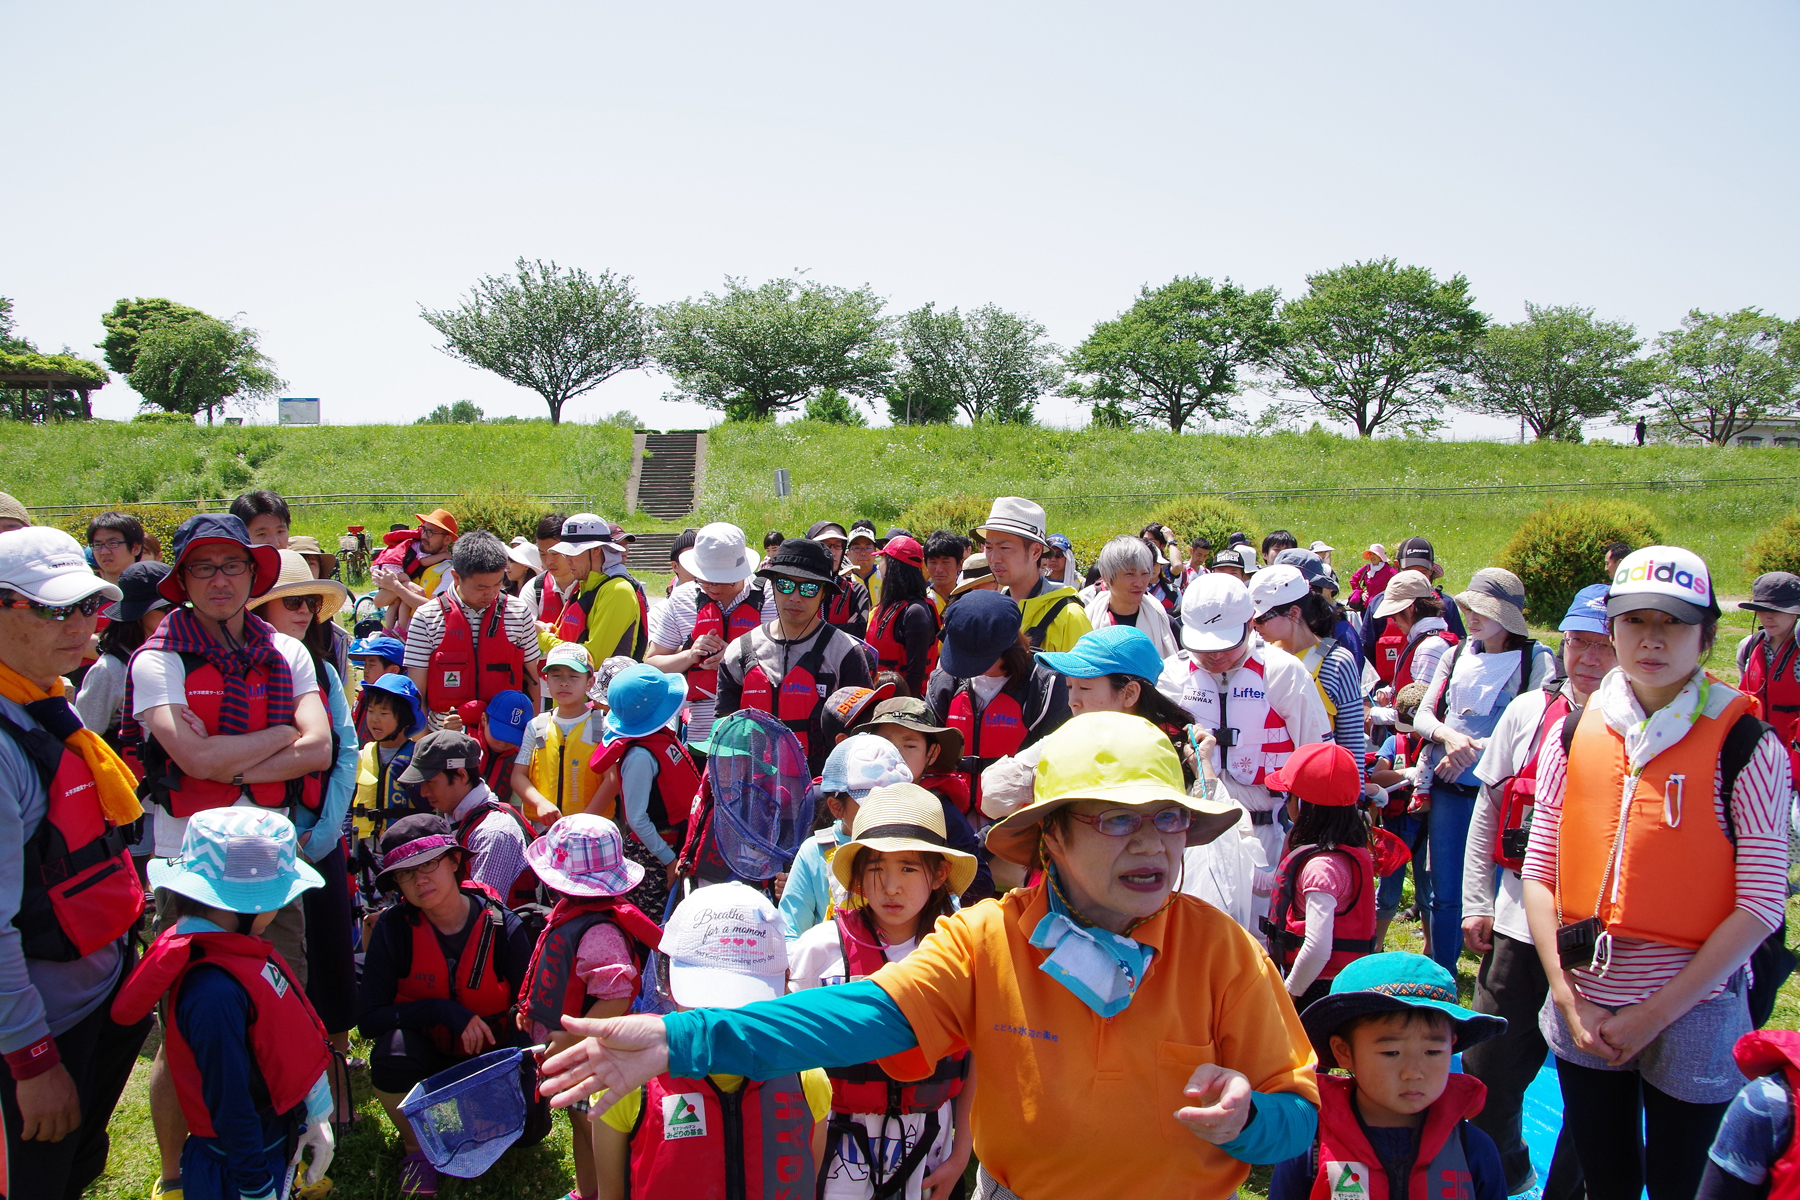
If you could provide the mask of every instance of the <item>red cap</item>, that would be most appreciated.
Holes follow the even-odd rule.
[[[1290,793],[1305,802],[1323,806],[1351,806],[1357,803],[1362,790],[1361,778],[1353,757],[1348,750],[1334,743],[1315,743],[1302,746],[1293,753],[1281,768],[1267,776],[1266,783],[1269,788]]]
[[[877,553],[893,558],[923,570],[924,566],[923,548],[917,540],[909,536],[902,535],[891,538]]]
[[[487,706],[485,701],[476,700],[466,702],[457,706],[456,710],[463,722],[466,732],[471,736],[478,736],[481,728],[481,722]]]

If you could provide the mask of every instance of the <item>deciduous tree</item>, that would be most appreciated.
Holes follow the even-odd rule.
[[[1485,332],[1470,359],[1467,388],[1456,397],[1462,407],[1485,414],[1522,420],[1538,440],[1579,438],[1582,421],[1624,416],[1648,392],[1647,363],[1635,357],[1642,345],[1630,323],[1595,320],[1594,310],[1570,306],[1542,306],[1526,303],[1527,319],[1513,324],[1492,326]]]
[[[964,315],[956,308],[943,313],[930,303],[901,317],[898,332],[905,360],[897,396],[900,406],[911,400],[912,422],[948,420],[959,409],[971,422],[1032,423],[1036,400],[1059,387],[1063,378],[1060,351],[1047,340],[1045,327],[1025,315],[1011,313],[990,304]],[[896,399],[889,397],[890,416],[898,421]]]
[[[621,372],[646,366],[652,327],[650,313],[638,301],[629,278],[604,271],[593,277],[581,269],[563,270],[554,263],[521,259],[515,263],[516,276],[484,276],[459,307],[438,311],[421,308],[421,317],[444,337],[443,352],[539,394],[548,405],[552,424],[559,424],[565,404]]]
[[[133,299],[120,298],[111,309],[100,317],[107,336],[96,347],[102,350],[107,367],[123,376],[129,376],[136,367],[136,348],[139,336],[150,325],[184,320],[208,315],[199,310],[165,298],[139,298]]]
[[[1445,398],[1461,380],[1471,352],[1488,321],[1472,304],[1466,279],[1461,274],[1439,282],[1426,267],[1400,267],[1393,258],[1346,265],[1309,276],[1307,293],[1283,305],[1281,315],[1286,339],[1277,357],[1282,383],[1311,397],[1303,407],[1318,408],[1330,418],[1354,425],[1360,436],[1369,437],[1384,425],[1434,427]]]
[[[1221,285],[1199,276],[1182,276],[1156,289],[1146,285],[1130,308],[1116,318],[1102,322],[1068,355],[1068,369],[1081,378],[1068,391],[1088,404],[1116,407],[1128,420],[1165,426],[1177,434],[1198,414],[1222,421],[1235,416],[1230,402],[1240,391],[1238,373],[1266,365],[1281,342],[1282,328],[1275,312],[1279,294],[1272,287],[1249,292],[1227,279]]]
[[[229,401],[248,411],[278,392],[286,383],[276,375],[273,364],[260,350],[257,330],[198,314],[181,320],[148,322],[135,339],[135,366],[127,381],[143,397],[144,407],[191,415],[205,412],[209,426]]]
[[[868,419],[859,406],[836,388],[826,388],[817,395],[807,400],[803,413],[804,418],[832,424],[861,427],[868,426]]]
[[[1771,418],[1788,418],[1800,411],[1800,366],[1794,353],[1797,337],[1794,325],[1752,307],[1719,316],[1691,309],[1678,329],[1660,334],[1651,363],[1652,409],[1656,426],[1668,436],[1725,445],[1747,428]]]
[[[884,334],[880,312],[885,302],[866,286],[853,290],[805,281],[775,279],[753,288],[740,279],[726,277],[724,293],[676,302],[658,309],[655,356],[659,367],[673,378],[678,388],[672,397],[725,411],[730,419],[769,419],[828,388],[867,398],[881,397],[890,385],[894,345]]]

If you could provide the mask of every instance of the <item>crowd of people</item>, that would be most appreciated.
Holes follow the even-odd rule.
[[[363,1071],[399,1142],[398,1191],[431,1198],[448,1166],[414,1100],[487,1054],[524,1054],[509,1084],[524,1115],[495,1148],[542,1139],[565,1109],[575,1152],[569,1200],[623,1197],[1231,1196],[1256,1164],[1272,1167],[1271,1197],[1743,1197],[1793,1194],[1800,1036],[1763,1029],[1794,960],[1784,940],[1797,767],[1799,578],[1778,571],[1755,580],[1735,688],[1708,671],[1722,613],[1706,562],[1683,547],[1614,545],[1543,644],[1534,638],[1519,577],[1487,565],[1452,595],[1428,538],[1368,547],[1341,586],[1333,547],[1283,531],[1212,540],[1156,525],[1110,539],[1087,568],[1032,500],[1001,496],[974,530],[910,530],[821,520],[797,538],[714,523],[681,534],[666,563],[633,561],[634,537],[596,513],[552,514],[510,543],[439,508],[389,532],[373,561],[367,613],[278,495],[257,491],[184,522],[164,548],[124,513],[93,518],[83,544],[0,493],[0,1032],[9,1196],[77,1200],[107,1165],[107,1125],[154,1020],[161,1028],[148,1088],[163,1200],[274,1200],[323,1183]],[[1524,1140],[1523,1096],[1549,1057],[1563,1098],[1561,1136],[1542,1180]],[[1409,886],[1424,953],[1386,949]]]

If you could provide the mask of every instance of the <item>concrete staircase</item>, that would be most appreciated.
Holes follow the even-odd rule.
[[[628,509],[663,520],[678,520],[692,513],[704,465],[704,432],[691,430],[666,433],[644,433],[635,438],[632,480],[635,485]]]

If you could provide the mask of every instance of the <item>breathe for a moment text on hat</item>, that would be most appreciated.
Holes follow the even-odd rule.
[[[681,901],[667,923],[659,949],[669,960],[670,991],[676,1003],[686,1008],[734,1007],[779,996],[786,990],[787,956],[784,917],[761,892],[737,881],[697,888]]]

